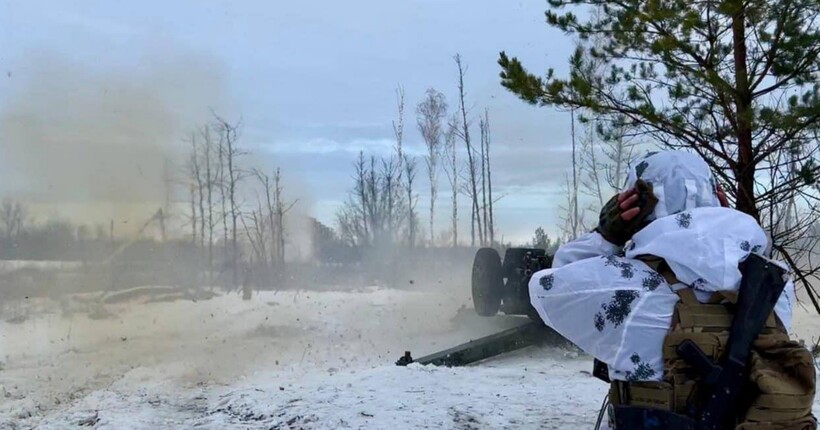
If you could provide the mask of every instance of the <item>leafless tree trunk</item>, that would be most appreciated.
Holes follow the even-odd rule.
[[[761,222],[771,235],[774,254],[787,261],[792,268],[798,289],[802,288],[818,312],[820,312],[820,304],[812,287],[811,277],[815,281],[820,278],[820,266],[816,262],[820,248],[820,229],[817,222],[820,209],[820,187],[811,192],[797,186],[806,178],[796,166],[800,163],[805,163],[806,155],[796,152],[778,151],[770,155],[764,162],[769,178],[760,178],[758,186],[767,186],[772,188],[758,195],[758,204],[761,209]],[[815,145],[813,154],[820,154],[820,146]]]
[[[580,183],[586,193],[595,199],[598,208],[603,207],[604,201],[610,197],[607,193],[606,197],[602,182],[603,164],[600,159],[594,135],[594,125],[591,121],[586,129],[587,133],[581,141],[579,159]]]
[[[490,154],[491,134],[488,110],[485,109],[484,127],[485,129],[485,148],[486,166],[487,190],[489,209],[489,218],[485,218],[485,223],[489,223],[489,242],[490,246],[494,246],[495,242],[494,237],[495,232],[494,223],[494,219],[492,187],[491,172]]]
[[[214,143],[211,134],[210,125],[204,125],[200,132],[202,140],[205,169],[205,185],[207,193],[207,223],[208,241],[207,245],[208,253],[208,281],[210,286],[213,281],[213,254],[214,232],[215,227],[214,216],[213,194],[215,183],[215,173],[213,163],[212,154],[214,150]]]
[[[460,136],[464,142],[467,150],[470,187],[470,196],[472,200],[471,244],[475,247],[475,239],[476,231],[482,236],[482,224],[479,209],[477,187],[477,165],[475,161],[469,133],[469,123],[467,119],[467,109],[465,105],[465,99],[464,76],[466,69],[462,64],[460,54],[456,54],[454,58],[457,65],[458,72],[459,107],[461,115],[461,127]],[[483,240],[480,236],[480,241],[483,245]]]
[[[481,150],[480,148],[481,162],[482,206],[481,208],[484,222],[483,227],[482,242],[482,246],[486,245],[486,241],[489,239],[488,222],[489,218],[488,213],[489,208],[487,198],[487,142],[489,135],[488,123],[486,121],[487,112],[485,108],[485,115],[479,121]]]
[[[340,234],[342,238],[347,240],[351,246],[365,247],[372,244],[371,239],[372,236],[369,227],[371,221],[369,217],[366,180],[367,176],[367,169],[364,158],[364,154],[360,151],[358,159],[354,164],[355,172],[354,176],[355,182],[354,188],[348,200],[337,215],[337,221],[339,225]]]
[[[398,180],[399,184],[401,182],[402,168],[402,164],[404,160],[403,143],[404,116],[405,104],[405,93],[402,86],[398,85],[396,89],[397,105],[397,120],[392,122],[395,137],[396,139],[396,144],[395,148],[397,156],[397,165],[396,167],[399,173]]]
[[[575,206],[577,203],[577,196],[578,190],[574,188],[574,182],[570,176],[570,174],[566,174],[564,183],[562,188],[565,193],[565,203],[559,206],[562,214],[560,217],[562,221],[561,232],[564,243],[573,240],[578,237],[578,232],[584,223],[584,213],[577,210]]]
[[[410,247],[415,246],[416,240],[416,228],[418,223],[417,216],[415,212],[415,208],[417,199],[413,191],[413,184],[416,173],[416,159],[405,156],[404,164],[406,177],[407,208],[408,218],[408,243]]]
[[[241,120],[235,124],[232,124],[214,114],[217,124],[217,128],[222,136],[225,149],[225,158],[227,169],[228,180],[226,184],[231,224],[231,252],[232,284],[235,288],[238,284],[239,266],[239,253],[237,232],[238,230],[237,225],[240,214],[237,195],[238,185],[243,177],[237,164],[238,158],[244,153],[237,148],[237,142],[239,138],[239,132],[241,128]],[[243,299],[250,299],[251,293],[250,285],[243,287]]]
[[[223,263],[228,261],[228,251],[229,237],[227,200],[227,183],[225,179],[226,165],[226,152],[224,135],[220,134],[217,145],[218,163],[218,172],[217,177],[220,195],[221,216],[223,233],[222,254],[222,259]]]
[[[578,195],[579,191],[578,180],[578,166],[576,150],[575,110],[571,109],[571,133],[572,155],[572,178],[566,178],[567,204],[565,209],[567,214],[564,218],[564,226],[562,229],[565,236],[565,242],[576,239],[582,223],[581,215],[578,206]]]
[[[594,218],[606,201],[614,194],[621,191],[629,168],[635,159],[635,145],[625,138],[622,126],[604,119],[596,119],[588,124],[585,135],[581,142],[578,156],[580,184],[581,192],[594,199],[586,208],[582,207],[579,210],[588,212]]]
[[[449,181],[452,192],[452,209],[451,218],[452,240],[452,247],[458,247],[458,199],[459,187],[458,178],[459,174],[457,160],[457,149],[456,144],[458,116],[457,113],[453,113],[453,116],[448,125],[447,131],[445,135],[445,151],[447,155],[448,165],[445,171]]]
[[[199,145],[196,133],[191,133],[190,141],[191,145],[190,166],[190,174],[195,187],[198,203],[199,216],[194,218],[193,223],[199,225],[199,246],[204,248],[206,235],[205,232],[205,181],[202,176],[200,145]]]
[[[435,244],[435,230],[434,226],[435,214],[435,204],[437,196],[438,183],[438,159],[441,152],[442,122],[446,115],[447,105],[444,95],[434,89],[430,88],[426,93],[425,99],[419,103],[416,109],[418,127],[427,148],[427,154],[425,158],[430,186],[430,209],[429,216],[430,242],[431,246]]]
[[[189,188],[190,194],[191,211],[192,243],[195,247],[197,243],[197,225],[196,202],[196,194],[195,185],[191,184]]]
[[[257,194],[257,209],[252,209],[248,216],[253,223],[249,226],[245,218],[245,214],[241,213],[239,218],[243,226],[247,238],[251,246],[256,261],[265,267],[269,267],[267,255],[266,242],[268,235],[268,225],[266,222],[261,200]]]
[[[365,164],[363,152],[360,152],[358,161],[356,165],[356,176],[358,184],[357,192],[361,207],[361,233],[368,243],[372,243],[370,238],[375,235],[370,226],[373,221],[371,206],[369,197],[368,188],[374,188],[375,184],[368,185],[367,181],[368,177],[367,174],[368,170]],[[371,166],[373,164],[371,159]]]
[[[278,167],[274,173],[273,179],[272,190],[269,176],[264,175],[264,180],[268,198],[269,220],[271,227],[271,260],[274,265],[278,267],[283,267],[285,260],[285,230],[284,219],[285,215],[299,200],[288,203],[283,200],[283,187],[281,183],[281,172]]]
[[[281,267],[284,265],[285,257],[285,239],[284,216],[287,211],[293,206],[294,202],[288,207],[286,209],[282,196],[281,173],[280,168],[277,168],[274,177],[274,204],[276,209],[275,226],[274,230],[276,241],[276,264]]]
[[[169,157],[165,157],[163,161],[163,189],[164,198],[162,210],[163,216],[161,226],[161,239],[164,243],[167,239],[167,233],[165,220],[172,217],[171,210],[171,196],[174,185],[174,180],[172,170],[173,170],[172,163]]]
[[[370,163],[366,162],[362,152],[355,164],[355,185],[347,200],[337,213],[337,219],[340,230],[340,236],[351,245],[359,247],[371,247],[377,245],[388,245],[397,239],[397,229],[408,217],[404,199],[407,187],[398,183],[397,165],[392,158],[381,161],[381,168],[377,169],[375,157],[370,156]]]
[[[625,184],[628,171],[630,167],[637,158],[636,151],[637,146],[627,135],[626,119],[617,116],[615,119],[603,122],[597,130],[603,141],[603,153],[604,157],[607,161],[604,165],[605,178],[607,184],[612,191],[619,191]]]
[[[387,208],[386,213],[391,215],[387,220],[386,228],[393,234],[398,229],[397,220],[392,217],[394,210],[400,203],[402,184],[402,163],[404,162],[403,141],[405,98],[404,87],[398,86],[396,91],[397,97],[397,118],[393,123],[394,134],[396,141],[396,146],[397,160],[395,165],[390,161],[388,166],[386,161],[382,161],[383,169],[390,167],[390,173],[383,176],[387,190],[386,197]],[[373,181],[375,184],[375,170],[374,166],[375,159],[371,157],[371,168],[370,172],[373,177]],[[375,225],[381,225],[380,221]]]
[[[262,210],[261,203],[261,199],[257,197],[259,209],[260,217],[269,227],[269,238],[263,235],[259,237],[261,243],[269,242],[267,249],[262,256],[257,256],[257,260],[264,262],[267,267],[268,260],[274,266],[277,261],[277,253],[276,224],[274,220],[275,206],[275,196],[272,195],[272,190],[271,177],[257,169],[253,169],[253,175],[258,181],[264,193],[265,211]]]

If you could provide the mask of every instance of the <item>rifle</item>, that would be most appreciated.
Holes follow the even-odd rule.
[[[677,352],[699,375],[699,395],[687,405],[687,416],[670,411],[631,406],[613,406],[617,429],[716,430],[733,429],[743,389],[746,385],[748,374],[748,360],[753,342],[759,335],[785,287],[785,271],[773,261],[756,254],[751,254],[739,266],[742,276],[735,312],[732,322],[726,353],[721,358],[719,364],[714,363],[692,340],[683,341],[677,348]]]

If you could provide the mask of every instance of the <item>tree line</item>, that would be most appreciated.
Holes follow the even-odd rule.
[[[433,88],[428,89],[415,107],[416,126],[424,144],[423,166],[429,187],[429,211],[427,215],[427,232],[424,238],[419,235],[422,218],[417,209],[419,194],[418,180],[419,161],[416,156],[407,154],[405,142],[405,91],[400,85],[396,90],[396,118],[392,123],[395,142],[391,155],[378,157],[360,152],[354,164],[353,186],[346,200],[335,215],[341,239],[351,246],[373,248],[396,245],[415,246],[459,246],[459,196],[468,197],[470,204],[470,246],[493,246],[499,244],[496,239],[497,231],[493,206],[499,197],[493,195],[490,151],[492,142],[489,111],[485,109],[478,117],[479,138],[477,143],[472,136],[475,118],[468,103],[464,80],[467,68],[459,54],[454,56],[457,73],[456,107],[452,112],[444,94]],[[450,186],[450,225],[440,233],[436,228],[436,211],[439,192],[439,174],[443,169]]]
[[[251,292],[249,284],[241,279],[243,269],[261,271],[265,276],[274,277],[284,270],[287,238],[285,216],[299,200],[286,200],[280,167],[267,171],[256,168],[244,168],[242,158],[248,153],[240,147],[242,122],[231,123],[214,113],[212,121],[201,126],[190,134],[187,140],[190,149],[188,160],[183,173],[183,184],[187,186],[190,204],[187,223],[191,230],[190,237],[193,244],[207,250],[206,266],[209,280],[213,280],[214,272],[230,271],[230,286],[243,286],[243,296],[249,299]],[[222,255],[216,256],[217,247]]]

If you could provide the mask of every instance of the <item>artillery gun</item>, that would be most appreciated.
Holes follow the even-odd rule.
[[[471,285],[473,302],[476,312],[480,315],[486,317],[495,316],[499,311],[507,315],[525,315],[540,323],[540,319],[532,307],[530,302],[528,285],[530,279],[535,272],[551,267],[552,261],[552,256],[546,254],[546,250],[533,248],[507,248],[502,262],[498,252],[492,248],[482,248],[477,251],[473,264]]]
[[[395,364],[403,366],[413,363],[453,366],[462,366],[539,343],[569,343],[556,332],[545,326],[530,303],[528,283],[533,274],[538,271],[551,267],[553,257],[542,249],[528,248],[507,248],[502,262],[499,252],[492,248],[482,248],[477,251],[473,262],[471,283],[472,297],[476,312],[482,317],[492,317],[501,312],[507,315],[520,315],[529,317],[531,321],[513,328],[416,359],[407,351]]]

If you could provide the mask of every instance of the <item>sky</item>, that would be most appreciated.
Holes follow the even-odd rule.
[[[328,224],[334,224],[334,213],[352,185],[352,164],[359,151],[376,155],[386,154],[393,145],[392,121],[396,118],[395,88],[400,84],[406,92],[406,149],[421,156],[424,146],[415,125],[414,109],[428,87],[444,92],[452,109],[456,103],[456,68],[452,55],[460,53],[467,68],[465,84],[476,137],[479,113],[490,110],[494,194],[502,197],[495,206],[499,232],[508,240],[528,240],[537,226],[557,232],[563,184],[570,157],[569,113],[526,105],[499,85],[497,58],[501,50],[520,57],[532,71],[564,70],[574,44],[570,38],[544,24],[545,1],[476,0],[233,1],[143,1],[139,2],[0,0],[0,146],[0,167],[14,179],[0,185],[0,195],[31,199],[70,210],[90,201],[149,201],[158,199],[156,182],[167,154],[179,152],[187,135],[213,112],[243,123],[242,145],[262,169],[280,166],[306,211]],[[439,176],[438,225],[446,225],[449,211],[449,191],[445,174]],[[107,156],[113,146],[127,148],[128,156]],[[421,191],[419,210],[426,214],[429,198]],[[462,216],[462,238],[468,225],[468,216]],[[466,197],[460,213],[469,214]],[[425,178],[419,181],[422,191],[428,186]]]

